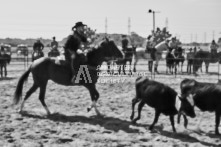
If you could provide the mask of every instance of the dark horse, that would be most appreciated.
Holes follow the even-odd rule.
[[[132,61],[133,57],[136,52],[136,46],[131,46],[133,47],[127,48],[127,49],[124,53],[123,59],[120,59],[116,61],[117,66],[118,65],[122,65],[118,67],[120,68],[119,69],[118,71],[120,75],[121,71],[121,67],[122,67],[123,73],[126,74],[125,69],[125,68],[127,64],[128,61],[129,63],[129,68],[126,69],[129,69],[129,73],[132,73],[131,69]]]
[[[207,51],[200,50],[196,52],[194,58],[193,68],[194,74],[201,66],[202,68],[202,64],[204,61],[206,68],[206,73],[208,73],[209,63],[215,63],[219,62],[220,65],[221,63],[221,52],[215,53],[212,54],[211,52]]]
[[[96,68],[101,65],[103,61],[107,58],[113,57],[117,57],[122,58],[122,54],[113,41],[106,40],[101,43],[96,49],[91,49],[87,54],[87,60],[86,65],[80,67],[77,75],[79,75],[79,71],[86,71],[86,78],[84,73],[79,77],[77,76],[78,81],[76,84],[72,84],[71,81],[72,76],[72,72],[69,65],[56,64],[57,62],[53,59],[46,57],[44,57],[34,61],[30,67],[20,78],[18,82],[14,97],[14,104],[18,104],[21,99],[22,95],[22,91],[24,82],[28,77],[31,71],[34,81],[32,87],[28,91],[21,105],[20,113],[22,111],[25,102],[33,92],[40,88],[39,100],[40,100],[48,115],[51,114],[44,100],[45,98],[46,87],[49,79],[56,83],[67,86],[73,86],[78,85],[85,86],[89,90],[92,102],[92,105],[88,109],[89,112],[94,106],[97,115],[100,115],[100,113],[96,107],[96,103],[99,97],[99,94],[96,88],[96,83],[98,79],[98,74],[99,70]],[[85,68],[81,70],[81,67]]]
[[[113,72],[112,68],[113,69],[114,68],[115,69],[114,65],[116,65],[114,64],[118,65],[119,69],[118,67],[118,72],[120,75],[121,71],[121,67],[124,74],[126,74],[125,68],[127,64],[128,61],[129,63],[129,70],[130,74],[132,72],[131,70],[131,66],[134,54],[135,54],[136,50],[136,46],[134,46],[127,48],[128,49],[124,52],[122,52],[123,56],[123,58],[113,59],[112,61],[108,61],[107,64],[107,71],[109,74],[112,70],[112,74]],[[113,67],[111,67],[112,65]]]
[[[167,68],[166,73],[168,73],[168,69],[169,67],[169,72],[173,74],[173,73],[177,74],[178,67],[180,66],[180,70],[182,73],[183,62],[184,64],[185,58],[182,53],[183,53],[183,49],[180,47],[177,48],[172,50],[174,51],[173,52],[172,54],[171,51],[172,49],[168,49],[170,50],[167,54],[166,57],[166,64]],[[180,64],[181,62],[181,66]]]
[[[174,60],[175,64],[175,73],[177,73],[178,67],[180,67],[180,71],[182,74],[183,70],[183,64],[185,60],[185,57],[183,55],[183,49],[181,47],[177,47],[175,50],[174,54],[175,58],[175,62]]]
[[[173,69],[175,65],[175,56],[171,53],[171,49],[167,52],[166,57],[166,65],[167,69],[166,67],[166,73],[168,73],[168,69],[170,73],[173,74]]]
[[[117,61],[117,63],[118,65],[122,65],[123,73],[126,74],[125,72],[125,68],[127,64],[128,61],[129,63],[129,72],[132,73],[131,68],[132,61],[134,54],[135,56],[136,50],[136,46],[131,46],[133,47],[127,48],[127,49],[124,53],[124,58],[121,60]],[[121,66],[120,66],[119,70],[119,74],[121,71]]]
[[[4,76],[7,77],[7,64],[9,64],[11,60],[11,56],[5,53],[3,54],[0,53],[0,67],[1,77],[3,77],[3,68],[4,70]]]

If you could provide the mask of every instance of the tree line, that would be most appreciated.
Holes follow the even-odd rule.
[[[38,38],[29,38],[25,39],[15,38],[3,38],[5,39],[0,38],[0,43],[6,44],[10,44],[11,46],[15,47],[20,44],[25,44],[29,46],[30,47],[32,47],[34,43],[37,39]],[[141,47],[145,47],[145,44],[146,38],[143,37],[134,32],[133,31],[129,37],[128,35],[129,42],[133,45],[139,46]],[[98,36],[103,37],[107,36],[109,38],[113,40],[117,45],[121,46],[122,34],[113,34],[97,33]],[[46,46],[50,46],[51,41],[52,41],[51,39],[47,39],[41,38],[41,42]],[[194,42],[187,44],[190,45],[195,46],[204,45],[208,45],[208,43],[201,43]],[[58,41],[60,46],[63,46],[67,39],[67,36],[60,41]],[[219,38],[217,42],[220,44],[221,44],[221,38]]]

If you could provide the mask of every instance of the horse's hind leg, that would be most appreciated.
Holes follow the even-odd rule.
[[[132,60],[130,60],[129,63],[129,74],[132,74],[131,66],[132,62]]]
[[[51,114],[46,104],[44,98],[45,100],[45,96],[46,88],[47,83],[42,86],[41,84],[40,89],[39,100],[40,100],[47,113],[47,115],[50,115]]]
[[[97,90],[96,89],[95,85],[92,85],[88,86],[84,86],[89,90],[92,102],[91,106],[87,108],[88,112],[93,108],[94,108],[96,113],[98,116],[102,116],[98,109],[97,108],[96,104],[99,97],[99,94]]]
[[[137,60],[134,62],[133,71],[134,72],[136,72],[136,68]]]
[[[7,65],[5,65],[4,69],[5,67],[5,77],[7,77]]]
[[[1,71],[1,79],[3,76],[3,67],[2,66],[0,67]]]
[[[30,88],[26,94],[24,99],[21,105],[19,112],[23,112],[21,111],[23,110],[25,101],[29,98],[31,94],[37,90],[38,86],[35,84],[33,84],[31,88]]]

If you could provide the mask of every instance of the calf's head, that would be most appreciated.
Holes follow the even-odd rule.
[[[179,97],[181,101],[180,113],[181,112],[183,114],[193,118],[196,116],[194,109],[194,104],[195,106],[194,101],[194,96],[196,95],[190,94],[184,97],[184,96]]]

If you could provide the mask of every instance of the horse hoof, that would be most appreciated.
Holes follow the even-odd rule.
[[[90,112],[91,110],[91,108],[87,108],[87,112]]]
[[[130,116],[130,119],[133,120],[134,116]]]
[[[52,113],[47,113],[47,116],[50,116],[51,114]]]
[[[102,114],[97,114],[98,117],[103,118],[105,116]]]
[[[215,134],[219,136],[220,136],[220,135],[219,131],[216,131]]]
[[[132,124],[134,124],[135,126],[136,122],[135,120],[134,120],[132,120]]]
[[[153,126],[151,125],[149,128],[150,132],[151,131],[153,130]]]
[[[22,114],[24,112],[21,110],[16,111],[20,114]]]

